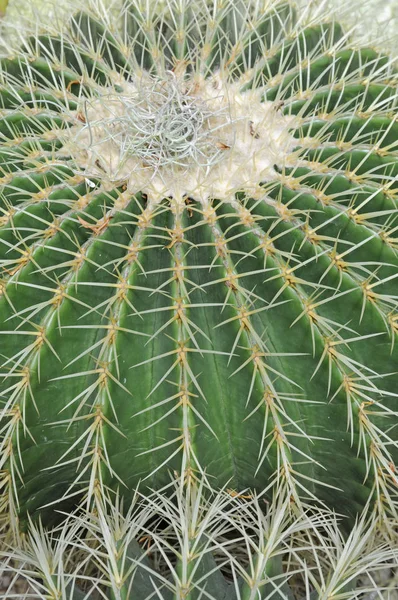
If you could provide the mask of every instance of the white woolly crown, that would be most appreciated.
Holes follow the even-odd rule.
[[[68,149],[87,177],[104,177],[112,188],[116,182],[126,182],[129,193],[145,192],[150,202],[158,202],[170,196],[177,200],[187,196],[203,202],[211,197],[232,200],[237,189],[244,189],[254,195],[260,182],[271,180],[275,175],[274,165],[283,166],[297,142],[288,130],[295,118],[282,115],[278,109],[278,103],[262,101],[262,89],[239,91],[243,84],[236,82],[230,83],[219,73],[207,79],[198,75],[186,80],[169,71],[163,80],[153,78],[146,74],[131,83],[124,83],[121,92],[111,88],[103,89],[98,97],[83,103],[76,113],[76,125],[70,129],[67,142]]]

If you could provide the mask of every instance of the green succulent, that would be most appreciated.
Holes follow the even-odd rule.
[[[73,14],[62,32],[48,27],[25,38],[20,48],[8,48],[1,60],[0,85],[0,432],[1,503],[6,543],[4,569],[24,574],[39,598],[185,599],[360,598],[359,576],[396,560],[397,485],[398,293],[397,217],[398,167],[397,77],[391,56],[353,42],[343,26],[282,1],[135,1],[125,4],[116,18],[98,5]]]

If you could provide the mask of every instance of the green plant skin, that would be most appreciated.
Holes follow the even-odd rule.
[[[133,194],[122,211],[114,207],[124,190],[122,185],[105,192],[98,177],[92,189],[69,156],[63,156],[57,134],[50,141],[46,132],[66,127],[69,111],[77,109],[79,94],[92,94],[96,85],[106,84],[108,71],[130,65],[117,40],[99,24],[82,17],[75,47],[66,43],[60,69],[47,57],[61,48],[58,40],[44,35],[32,41],[29,81],[37,83],[33,92],[24,88],[28,64],[18,58],[2,59],[0,166],[4,175],[0,203],[4,215],[0,229],[1,404],[9,406],[2,420],[17,418],[4,444],[11,442],[12,454],[3,467],[11,477],[10,492],[18,497],[20,518],[39,513],[48,524],[57,518],[54,510],[72,505],[80,493],[96,485],[122,488],[128,501],[138,484],[157,490],[169,481],[169,471],[203,467],[215,487],[264,490],[276,475],[286,481],[294,502],[315,498],[351,518],[363,508],[371,492],[378,502],[395,476],[391,465],[397,459],[396,407],[398,344],[394,345],[398,262],[395,239],[397,155],[396,82],[389,71],[388,60],[371,49],[352,49],[345,43],[333,53],[327,51],[344,35],[336,24],[308,26],[297,38],[285,38],[276,18],[265,14],[258,39],[249,35],[229,70],[236,73],[273,40],[278,47],[270,59],[260,63],[266,100],[284,101],[283,114],[302,114],[302,126],[293,133],[307,166],[276,168],[275,180],[263,184],[264,198],[255,200],[240,189],[235,192],[246,212],[214,197],[212,218],[197,200],[180,209],[166,199],[147,217],[145,195]],[[132,58],[142,55],[144,68],[154,68],[150,36],[141,29],[131,48]],[[207,62],[209,73],[218,66],[221,37],[230,34],[229,25],[220,21]],[[89,29],[96,44],[102,39],[102,56],[94,59],[83,45]],[[183,58],[188,50],[168,30],[172,52]],[[42,114],[29,113],[27,106],[33,97],[42,108]],[[137,31],[141,15],[132,11],[130,30]],[[315,138],[315,148],[303,149],[305,137]],[[41,165],[57,149],[61,159]],[[294,19],[293,10],[282,8],[284,18]],[[303,80],[310,92],[300,99]],[[82,65],[89,75],[80,86]],[[131,243],[137,241],[139,251],[131,253]],[[299,67],[305,56],[311,67]],[[53,88],[68,92],[58,97]],[[254,77],[241,90],[254,85]],[[34,142],[24,139],[30,131]],[[279,73],[283,81],[271,81]]]

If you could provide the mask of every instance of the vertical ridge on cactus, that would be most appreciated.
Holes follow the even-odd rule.
[[[266,582],[283,579],[282,554],[287,552],[303,566],[289,543],[254,549],[258,586],[250,583],[230,549],[224,557],[231,577],[229,592],[219,552],[231,531],[255,530],[263,502],[270,503],[270,529],[282,526],[304,544],[334,527],[333,510],[341,516],[340,528],[353,548],[368,524],[393,537],[397,513],[397,284],[397,76],[390,56],[350,42],[350,36],[336,22],[311,18],[286,2],[178,1],[145,3],[136,0],[125,4],[116,20],[94,6],[72,15],[64,32],[38,30],[0,61],[0,376],[2,511],[18,537],[20,528],[39,538],[38,518],[48,527],[58,526],[61,512],[85,507],[70,531],[84,527],[96,540],[100,531],[110,557],[110,534],[104,534],[107,514],[130,522],[129,542],[123,546],[135,566],[137,599],[156,597],[149,576],[161,579],[172,598],[240,598],[290,597],[291,591]],[[175,501],[189,523],[203,510],[200,498],[221,489],[208,513],[225,523],[217,534],[210,528],[194,534],[172,568],[160,536],[145,523],[145,514],[176,524]],[[180,583],[173,588],[139,553],[139,540],[145,531],[156,539],[157,550]],[[134,597],[134,583],[114,579],[110,598]],[[139,489],[145,511],[131,517]],[[192,567],[189,556],[201,547],[201,566]],[[315,576],[306,582],[307,596],[320,583]],[[356,577],[344,576],[349,596]],[[85,552],[92,542],[81,537],[78,546]],[[73,577],[60,595],[80,598],[68,587]],[[176,491],[170,483],[170,474],[181,484]],[[71,532],[59,527],[66,545]],[[337,579],[323,598],[341,586]]]

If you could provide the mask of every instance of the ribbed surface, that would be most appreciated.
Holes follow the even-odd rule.
[[[22,514],[75,492],[98,485],[121,485],[128,496],[140,480],[155,489],[169,481],[169,470],[204,468],[215,487],[228,483],[232,489],[268,487],[276,473],[286,481],[294,501],[314,496],[351,515],[362,507],[373,485],[382,504],[395,480],[393,460],[397,456],[395,422],[398,347],[394,342],[397,324],[396,182],[397,166],[396,80],[385,58],[368,49],[350,50],[336,25],[310,26],[295,40],[276,27],[277,16],[264,17],[254,33],[247,33],[244,51],[233,53],[225,39],[230,27],[226,16],[214,30],[200,31],[201,20],[182,42],[175,34],[176,23],[158,25],[144,35],[133,13],[129,23],[131,55],[120,39],[82,17],[75,18],[73,46],[45,36],[36,41],[35,56],[2,60],[0,165],[3,173],[0,201],[0,279],[1,389],[4,482],[11,496],[18,495]],[[207,206],[188,199],[184,207],[166,199],[160,205],[148,206],[145,196],[132,196],[122,187],[107,192],[100,183],[76,174],[72,159],[62,152],[59,139],[80,94],[90,94],[117,69],[128,79],[137,60],[147,69],[154,63],[161,73],[170,56],[191,57],[199,41],[200,69],[211,71],[230,54],[228,72],[234,76],[254,65],[250,82],[242,76],[242,88],[259,84],[262,73],[265,99],[274,100],[283,114],[301,114],[301,125],[294,133],[301,152],[296,167],[280,169],[256,200],[240,190],[235,205],[215,199]],[[155,64],[156,48],[165,47],[165,65]],[[203,41],[211,50],[206,58]]]

